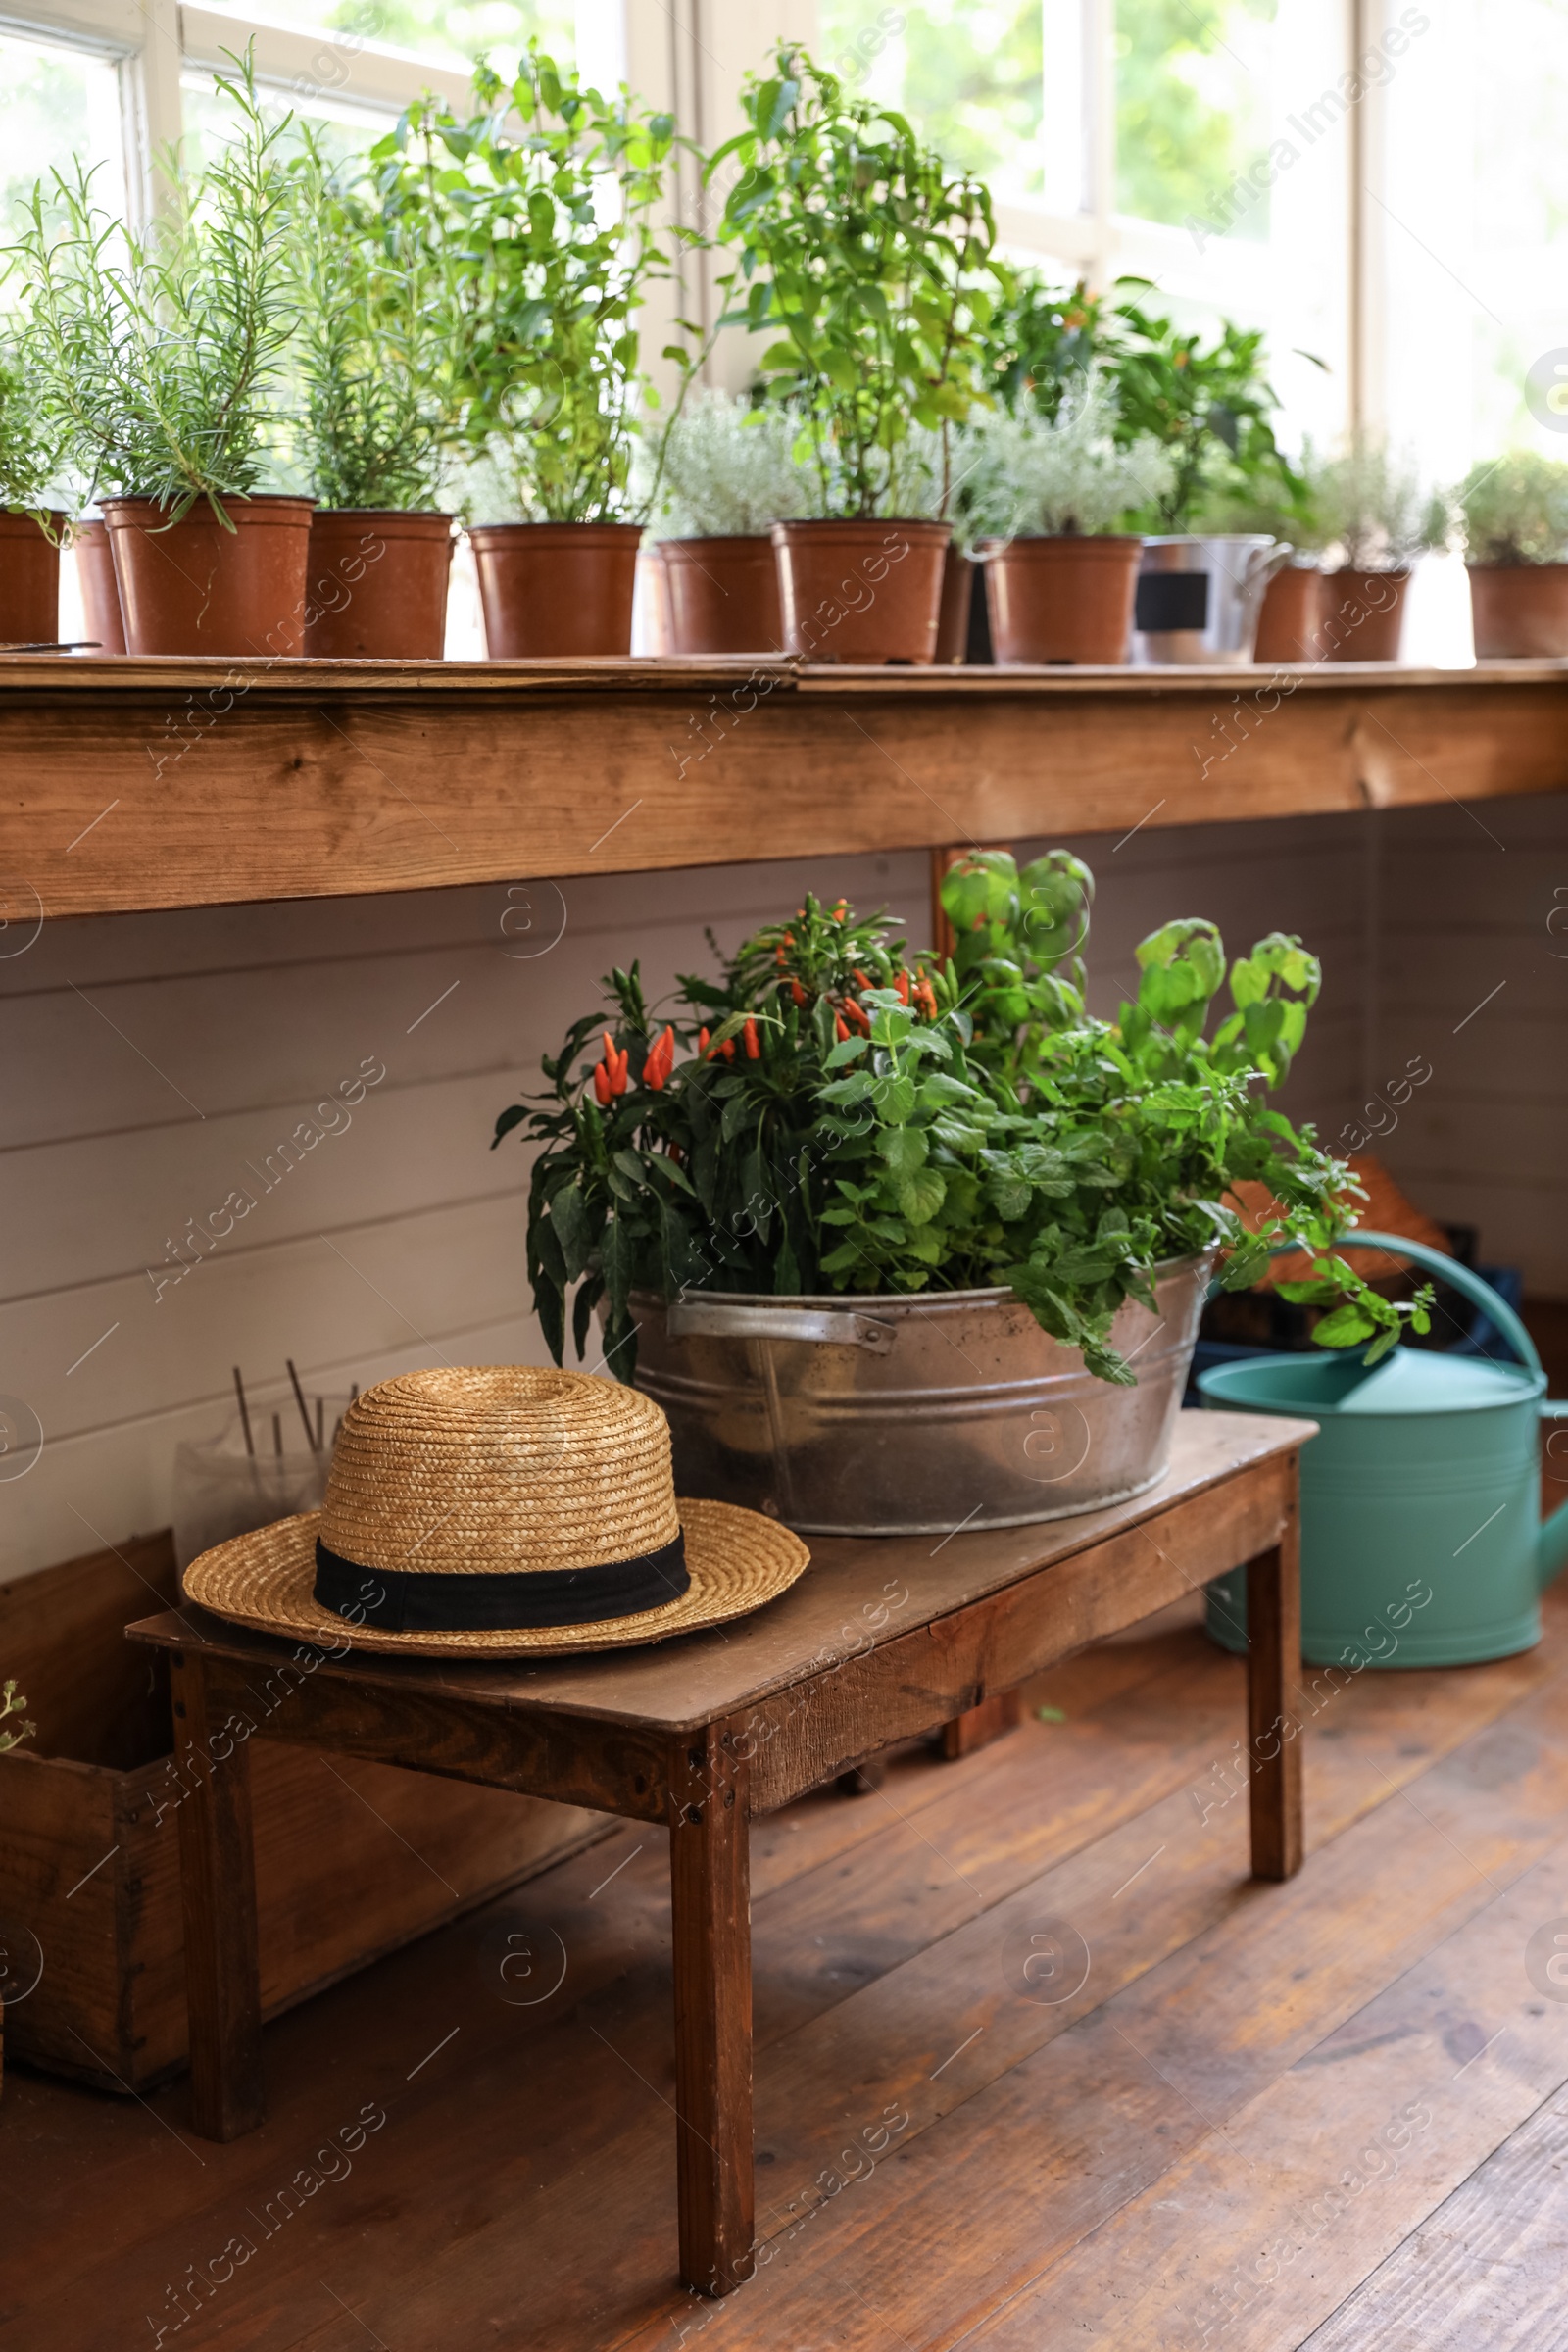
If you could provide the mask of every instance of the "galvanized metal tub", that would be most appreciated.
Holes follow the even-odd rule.
[[[1165,1262],[1153,1271],[1157,1314],[1129,1299],[1115,1316],[1111,1342],[1136,1367],[1137,1388],[1114,1387],[1088,1374],[1079,1351],[1054,1342],[1007,1288],[904,1296],[690,1295],[671,1305],[641,1292],[630,1302],[639,1329],[636,1385],[660,1402],[671,1422],[677,1491],[759,1508],[807,1533],[832,1534],[938,1533],[1061,1519],[1144,1493],[1163,1476],[1215,1253]]]

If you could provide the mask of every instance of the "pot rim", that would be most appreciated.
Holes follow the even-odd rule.
[[[953,522],[924,517],[894,516],[879,517],[800,517],[774,520],[769,526],[769,535],[776,537],[779,532],[805,531],[810,533],[828,531],[862,534],[887,530],[895,526],[905,530],[943,535],[951,541],[954,527]]]
[[[1046,547],[1079,550],[1106,548],[1115,551],[1141,549],[1149,543],[1142,534],[1102,532],[1088,533],[1039,533],[1018,532],[1006,535],[983,535],[974,543],[978,549],[1001,554],[1015,546]]]
[[[313,494],[271,493],[226,494],[221,502],[227,508],[236,508],[248,513],[257,509],[299,508],[314,512],[318,503]],[[97,500],[103,519],[108,522],[110,509],[144,508],[163,514],[175,502],[159,500],[139,494],[106,494]],[[199,496],[179,518],[180,524],[195,517],[216,522],[208,499]]]
[[[748,533],[678,534],[652,540],[651,545],[657,552],[672,549],[721,546],[742,546],[750,548],[771,548],[770,525],[761,532]]]
[[[499,521],[472,523],[464,526],[469,538],[474,539],[483,534],[523,532],[585,533],[621,535],[631,533],[641,539],[647,527],[644,523],[611,519],[594,521]]]
[[[333,519],[337,517],[369,518],[390,521],[444,521],[450,524],[457,519],[451,511],[420,508],[330,507],[316,504],[313,513],[313,521]]]
[[[1020,1301],[1009,1285],[963,1290],[929,1291],[894,1294],[852,1292],[824,1294],[757,1294],[722,1291],[691,1290],[683,1295],[687,1298],[794,1311],[803,1306],[856,1312],[900,1308],[912,1311],[939,1305],[971,1305],[988,1302]],[[1155,1281],[1189,1269],[1195,1270],[1218,1258],[1218,1243],[1202,1250],[1155,1262],[1149,1271]],[[647,1289],[635,1288],[628,1294],[631,1300],[650,1300],[663,1308],[678,1302]]]
[[[1470,573],[1539,574],[1544,572],[1568,572],[1568,557],[1544,562],[1524,561],[1512,563],[1473,563],[1466,559],[1465,569]]]

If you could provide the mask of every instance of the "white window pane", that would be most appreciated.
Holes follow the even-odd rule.
[[[1271,378],[1283,402],[1282,438],[1331,440],[1343,429],[1349,410],[1349,130],[1356,103],[1340,11],[1311,0],[1118,0],[1116,270],[1155,277],[1163,300],[1195,321],[1223,316],[1266,333]]]
[[[19,202],[28,196],[34,182],[57,169],[69,175],[76,156],[87,166],[100,165],[94,187],[100,204],[117,213],[125,207],[125,184],[119,75],[115,63],[75,49],[53,46],[6,32],[0,34],[0,217],[9,236]]]
[[[413,53],[439,64],[464,66],[482,53],[490,55],[498,70],[507,71],[529,36],[536,36],[557,59],[569,59],[573,49],[573,9],[569,0],[268,0],[267,20],[294,28],[321,32],[351,60],[356,45],[368,42]],[[205,0],[217,11],[254,20],[256,11],[224,0]]]
[[[1450,0],[1404,55],[1387,94],[1387,178],[1377,189],[1382,250],[1382,407],[1394,432],[1411,441],[1435,477],[1450,480],[1511,443],[1535,446],[1553,458],[1568,458],[1568,415],[1547,406],[1530,378],[1538,364],[1546,389],[1558,363],[1568,368],[1568,316],[1562,299],[1568,248],[1568,6],[1554,0]]]
[[[869,0],[820,0],[817,58],[854,91],[889,103],[908,115],[922,134],[951,164],[984,175],[1001,201],[1042,196],[1043,64],[1041,0],[925,0],[923,7],[904,10]]]

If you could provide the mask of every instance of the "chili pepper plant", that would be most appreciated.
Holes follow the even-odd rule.
[[[1230,967],[1231,1010],[1206,1034],[1227,962],[1215,925],[1196,917],[1169,922],[1141,945],[1138,997],[1108,1022],[1086,1009],[1083,965],[1094,879],[1077,858],[1055,850],[1020,870],[1006,853],[976,853],[952,869],[942,895],[957,945],[952,958],[906,953],[896,920],[808,899],[793,917],[758,930],[711,979],[682,975],[669,1013],[650,1007],[637,964],[604,981],[610,1011],[581,1017],[543,1067],[550,1092],[502,1111],[494,1142],[515,1131],[535,1146],[526,1248],[535,1302],[555,1360],[563,1361],[568,1307],[579,1359],[599,1303],[605,1304],[604,1362],[629,1381],[636,1357],[631,1293],[744,1292],[776,1296],[1010,1286],[1052,1336],[1078,1348],[1099,1377],[1131,1386],[1137,1376],[1107,1343],[1112,1317],[1128,1297],[1152,1304],[1152,1270],[1162,1260],[1220,1247],[1229,1288],[1252,1283],[1277,1240],[1327,1250],[1347,1224],[1347,1169],[1268,1102],[1288,1072],[1319,987],[1319,964],[1295,938],[1273,933]],[[1406,1321],[1425,1329],[1425,1302],[1389,1303],[1332,1255],[1288,1294],[1339,1299],[1314,1336],[1327,1345],[1392,1347]],[[1250,1233],[1226,1194],[1241,1178],[1268,1184],[1276,1209]]]

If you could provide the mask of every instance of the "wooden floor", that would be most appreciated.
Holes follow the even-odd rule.
[[[1250,1885],[1237,1738],[1242,1668],[1207,1645],[1189,1607],[1043,1677],[1021,1731],[960,1763],[902,1755],[874,1796],[818,1795],[759,1826],[754,1847],[760,2222],[768,2242],[757,2280],[720,2306],[676,2288],[665,1854],[661,1833],[624,1827],[521,1891],[316,1999],[268,2030],[271,2114],[262,2132],[224,2148],[189,2136],[180,2082],[141,2105],[12,2071],[0,2109],[0,2352],[122,2352],[134,2345],[458,2352],[480,2346],[808,2352],[829,2347],[1222,2347],[1224,2352],[1474,2352],[1561,2345],[1568,2230],[1568,1995],[1544,1973],[1554,1922],[1568,1938],[1568,1595],[1537,1652],[1481,1670],[1359,1676],[1335,1692],[1308,1683],[1308,1863],[1288,1886]],[[1043,1979],[1031,1951],[1074,1960]]]

